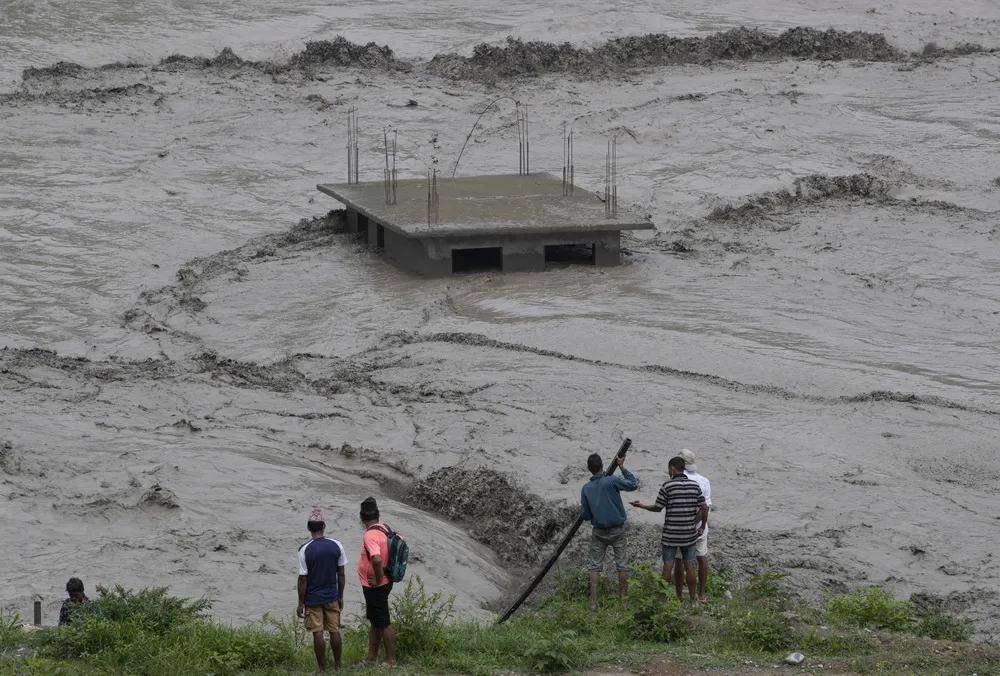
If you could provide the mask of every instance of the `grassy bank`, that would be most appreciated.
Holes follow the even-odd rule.
[[[497,671],[544,672],[576,670],[603,664],[658,668],[697,667],[739,670],[779,663],[792,649],[806,654],[805,668],[863,672],[1000,673],[1000,649],[967,642],[968,628],[962,620],[936,612],[918,615],[913,606],[878,588],[832,598],[822,607],[794,607],[782,590],[780,575],[764,575],[731,590],[724,575],[714,577],[709,605],[693,608],[680,604],[653,569],[642,565],[636,569],[627,606],[607,597],[596,615],[586,611],[584,576],[563,577],[556,591],[536,611],[522,614],[501,627],[453,619],[450,598],[426,594],[418,579],[412,580],[394,598],[402,673],[492,673]],[[220,625],[207,618],[208,602],[173,598],[160,588],[135,592],[119,589],[105,590],[68,627],[24,634],[11,615],[0,617],[0,674],[269,674],[308,673],[314,660],[299,620],[266,618],[259,625],[237,628]],[[344,636],[346,664],[355,664],[362,658],[367,641],[362,619],[349,614]]]

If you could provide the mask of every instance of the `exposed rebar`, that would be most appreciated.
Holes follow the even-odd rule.
[[[530,142],[529,133],[528,110],[527,104],[524,105],[524,127],[525,149],[525,175],[530,175]]]
[[[575,171],[573,156],[574,152],[574,133],[571,127],[569,135],[569,179],[570,195],[574,194],[575,188],[574,177]]]
[[[437,186],[437,179],[438,169],[428,169],[427,178],[427,213],[428,225],[439,223],[439,207],[440,201]]]
[[[359,176],[358,165],[359,133],[357,109],[353,107],[348,110],[347,129],[347,142],[346,146],[347,154],[347,184],[358,183]]]
[[[574,191],[573,180],[573,128],[567,128],[567,123],[563,122],[563,156],[562,179],[562,194],[565,196],[572,195]]]
[[[391,180],[391,196],[393,205],[397,204],[397,171],[396,167],[397,147],[397,142],[398,132],[394,128],[393,132],[392,155]]]
[[[617,218],[617,135],[611,137],[607,143],[604,189],[605,217],[611,219]]]

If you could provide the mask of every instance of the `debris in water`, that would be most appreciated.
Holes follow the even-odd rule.
[[[156,483],[146,492],[142,499],[142,503],[149,505],[158,506],[170,509],[175,509],[180,507],[175,494],[168,489],[161,487],[159,483]]]

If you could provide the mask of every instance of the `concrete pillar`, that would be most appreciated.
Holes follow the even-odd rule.
[[[620,246],[620,232],[607,233],[594,242],[594,262],[595,266],[613,266],[620,265],[621,261]]]
[[[370,220],[365,216],[361,214],[358,214],[357,219],[357,227],[356,232],[361,235],[360,239],[364,240],[367,244],[368,238],[370,224]]]
[[[377,233],[378,223],[372,219],[368,219],[367,236],[368,247],[375,248],[377,245]]]
[[[452,275],[452,266],[451,247],[448,242],[433,238],[424,238],[419,241],[421,253],[420,273],[424,275],[438,277]]]
[[[358,233],[358,212],[350,208],[346,208],[346,231],[349,233]]]

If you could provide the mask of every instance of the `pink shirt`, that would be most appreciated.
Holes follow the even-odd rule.
[[[366,530],[357,563],[357,571],[362,586],[367,587],[373,586],[367,581],[374,576],[374,568],[371,561],[371,557],[380,556],[384,568],[388,563],[389,557],[388,538],[383,531],[374,526]],[[384,574],[382,580],[376,582],[375,586],[381,586],[391,581]],[[380,522],[377,526],[384,526]]]

